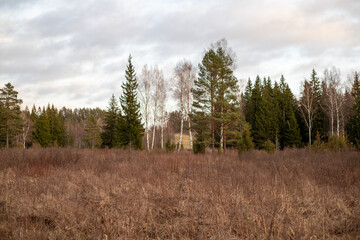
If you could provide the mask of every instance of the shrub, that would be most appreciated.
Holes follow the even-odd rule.
[[[250,151],[254,148],[254,144],[250,133],[250,128],[249,124],[245,123],[243,127],[243,129],[241,133],[241,137],[238,143],[238,153],[240,154],[245,151]]]
[[[267,153],[272,154],[275,152],[275,145],[272,141],[268,139],[264,144],[264,149],[265,149]]]
[[[174,151],[176,147],[176,145],[172,143],[171,142],[169,139],[166,141],[165,147],[167,152],[174,152]]]
[[[316,151],[321,151],[325,150],[326,146],[324,142],[322,140],[320,136],[319,132],[317,132],[315,140],[313,143],[313,146],[312,144],[311,148]]]
[[[197,141],[194,141],[193,146],[193,152],[196,154],[204,154],[205,152],[205,144],[201,142]]]
[[[345,137],[340,135],[340,136],[333,135],[331,136],[330,136],[328,141],[327,146],[330,150],[335,151],[342,151],[346,149],[347,147],[347,141]]]

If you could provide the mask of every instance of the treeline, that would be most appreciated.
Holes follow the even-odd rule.
[[[226,40],[222,40],[208,47],[198,68],[186,60],[179,61],[170,80],[166,81],[163,72],[157,67],[144,66],[138,79],[130,56],[125,74],[126,81],[122,84],[123,94],[117,99],[114,94],[110,99],[107,110],[95,109],[57,109],[50,105],[43,109],[34,107],[30,110],[20,111],[21,100],[17,98],[17,93],[11,84],[6,84],[0,93],[0,146],[32,146],[37,145],[43,147],[53,146],[96,147],[118,147],[150,150],[158,147],[172,149],[175,142],[178,152],[182,149],[183,134],[187,134],[190,140],[190,148],[197,153],[205,152],[206,148],[222,152],[229,148],[237,149],[241,152],[253,149],[283,149],[289,147],[300,147],[311,146],[322,149],[326,144],[334,147],[349,145],[360,148],[360,95],[359,76],[356,71],[348,77],[349,86],[345,87],[338,68],[326,69],[321,77],[315,70],[309,71],[309,76],[302,84],[299,98],[294,96],[284,76],[277,80],[258,76],[254,80],[249,79],[244,90],[239,89],[239,80],[234,76],[236,54],[227,44]],[[177,110],[170,111],[166,105],[175,101]],[[178,139],[173,138],[174,133],[179,133]]]

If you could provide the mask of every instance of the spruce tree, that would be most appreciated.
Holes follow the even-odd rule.
[[[281,96],[279,105],[281,114],[279,123],[280,135],[280,142],[281,148],[298,146],[301,144],[301,140],[299,128],[297,122],[295,115],[294,108],[294,101],[295,103],[294,97],[288,85],[285,81],[285,77],[281,76],[280,83],[279,87]]]
[[[95,149],[93,148],[98,147],[101,145],[102,141],[100,134],[100,130],[96,120],[92,113],[86,122],[85,127],[85,140],[88,145],[91,149]]]
[[[122,84],[123,94],[120,99],[121,106],[123,115],[123,121],[121,129],[121,135],[122,145],[129,146],[130,148],[141,149],[142,147],[142,138],[144,130],[141,121],[140,104],[137,98],[137,91],[138,85],[137,81],[134,67],[132,64],[132,58],[130,54],[128,61],[127,70],[125,71],[125,75],[126,81]]]
[[[46,111],[49,121],[51,140],[51,144],[54,146],[65,146],[66,138],[66,134],[65,127],[64,118],[58,110],[52,105],[53,106],[48,105]]]
[[[321,104],[322,95],[323,95],[320,81],[316,71],[313,68],[310,78],[310,83],[312,87],[313,92],[315,96],[315,101],[316,109],[314,114],[312,132],[312,140],[316,140],[315,139],[318,132],[321,136],[326,136],[328,127],[328,122],[326,114]]]
[[[105,114],[104,122],[103,131],[101,135],[103,147],[104,146],[111,148],[114,147],[119,146],[118,128],[118,124],[119,110],[118,103],[114,95],[115,94],[113,94],[109,102],[109,106],[106,113]]]
[[[14,85],[13,87],[10,83],[6,83],[4,87],[0,89],[0,138],[4,139],[6,147],[9,148],[10,145],[15,143],[15,137],[23,131],[23,120],[21,116],[20,104],[22,104],[22,100],[17,98],[18,92],[14,90]]]
[[[251,136],[250,125],[244,121],[242,131],[241,130],[241,135],[240,139],[238,143],[238,150],[239,154],[240,154],[245,151],[250,151],[254,148],[254,144]]]
[[[251,126],[252,132],[252,137],[255,138],[254,133],[255,132],[257,131],[257,127],[255,123],[255,117],[258,113],[262,98],[261,91],[262,87],[261,85],[261,81],[259,76],[257,76],[255,82],[254,86],[252,88],[250,97],[247,106],[246,116],[245,117],[247,121]]]
[[[352,89],[352,94],[354,101],[353,108],[352,106],[351,116],[348,121],[346,125],[346,131],[349,139],[360,151],[360,81],[358,72],[355,72],[353,84]]]
[[[48,116],[45,110],[43,110],[38,118],[38,119],[35,124],[33,135],[33,139],[42,147],[48,147],[52,145],[52,138],[51,133],[50,122],[48,118]]]
[[[254,142],[257,148],[263,148],[266,140],[270,140],[275,143],[276,130],[278,129],[278,120],[277,115],[275,110],[274,112],[275,106],[275,102],[273,96],[273,90],[270,81],[264,81],[260,104],[259,105],[259,110],[255,112],[254,118],[255,118],[254,126],[253,135]]]

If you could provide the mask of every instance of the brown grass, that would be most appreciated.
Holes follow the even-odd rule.
[[[135,152],[116,150],[95,150],[59,149],[0,150],[0,239],[330,239],[360,239],[360,154],[355,152],[329,153],[313,153],[306,150],[288,150],[271,155],[258,151],[244,154],[239,158],[235,152],[228,152],[223,155],[195,155],[185,152],[178,154]]]

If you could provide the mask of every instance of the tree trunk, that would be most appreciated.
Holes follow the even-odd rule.
[[[153,130],[152,143],[151,149],[155,149],[154,148],[155,137],[156,127],[154,123]]]
[[[161,149],[165,148],[164,147],[164,137],[163,139],[164,135],[164,128],[162,123],[161,126]]]
[[[6,132],[6,148],[9,148],[9,134],[8,127],[7,125]]]
[[[193,150],[192,134],[191,127],[191,123],[190,116],[188,122],[189,127],[189,131],[190,145],[191,150]]]
[[[178,152],[180,151],[182,142],[183,127],[183,115],[181,112],[181,120],[180,133],[178,147]]]
[[[310,115],[309,116],[309,121],[308,119],[309,123],[308,126],[309,124],[308,130],[309,128],[309,144],[311,147],[312,143],[312,138],[311,134],[312,130],[312,121]]]
[[[149,136],[148,125],[148,121],[147,119],[145,125],[146,123],[146,130],[145,128],[146,134],[146,138],[147,150],[149,151],[150,150],[149,141]]]

